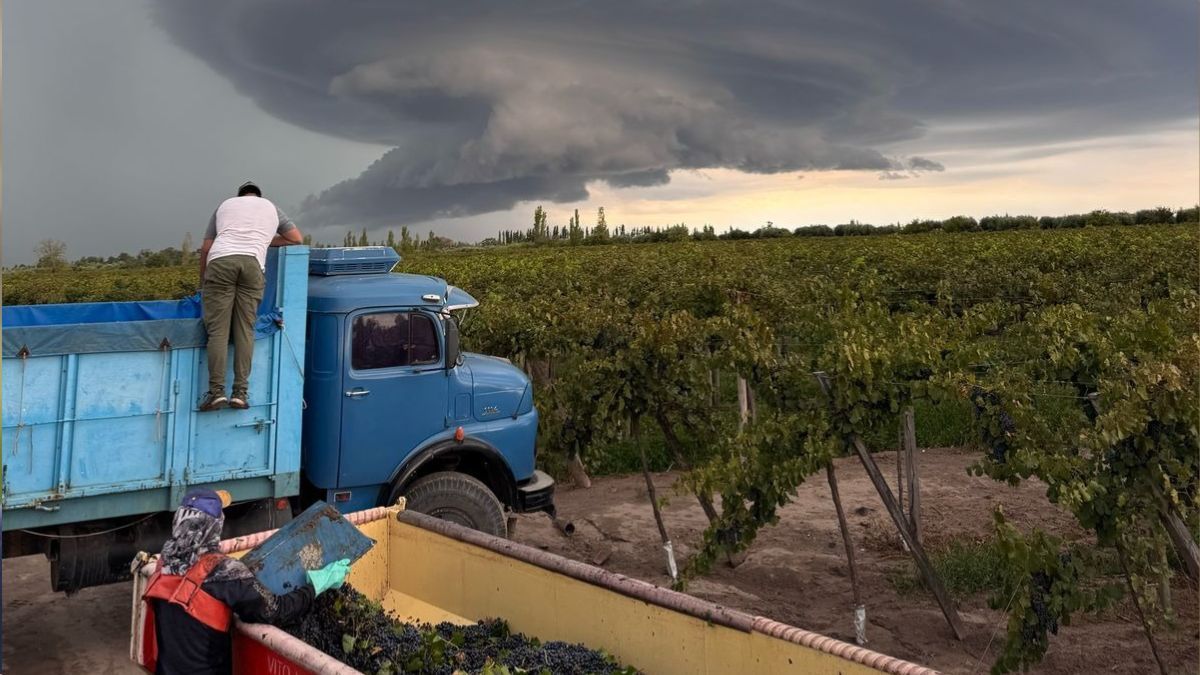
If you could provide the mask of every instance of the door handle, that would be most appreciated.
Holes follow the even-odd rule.
[[[345,391],[344,393],[346,397],[351,398],[360,398],[369,395],[370,391],[366,389],[360,388],[356,388],[354,389]]]

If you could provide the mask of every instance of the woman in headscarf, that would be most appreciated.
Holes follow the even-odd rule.
[[[143,597],[152,616],[153,635],[146,635],[147,642],[155,646],[154,671],[160,675],[226,675],[232,672],[232,642],[229,630],[234,614],[244,622],[284,625],[296,622],[309,610],[315,597],[326,590],[342,586],[349,569],[349,561],[339,561],[308,574],[308,583],[284,595],[276,596],[261,585],[244,563],[218,552],[224,518],[223,508],[231,502],[228,492],[197,489],[186,494],[174,516],[171,538],[165,542],[156,570]]]

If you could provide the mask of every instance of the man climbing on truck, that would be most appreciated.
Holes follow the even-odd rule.
[[[308,583],[284,595],[276,596],[262,586],[244,564],[218,552],[224,519],[223,508],[231,502],[228,492],[194,488],[186,494],[174,515],[171,538],[164,543],[156,571],[150,580],[143,596],[154,632],[148,639],[154,672],[159,675],[224,675],[232,672],[232,639],[229,631],[234,615],[246,622],[285,625],[295,622],[308,612],[315,597],[325,591],[342,586],[349,570],[349,560],[341,560],[307,573]]]
[[[257,309],[264,293],[266,253],[269,246],[283,246],[302,243],[301,231],[278,207],[263,197],[261,189],[250,180],[238,187],[236,196],[221,203],[210,219],[199,254],[202,289],[203,318],[208,337],[207,354],[210,388],[198,408],[203,412],[226,407],[248,409],[248,381],[251,370]],[[231,333],[234,345],[234,382],[231,396],[225,397],[225,380],[228,346]]]

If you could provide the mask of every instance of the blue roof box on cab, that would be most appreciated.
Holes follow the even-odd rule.
[[[429,276],[390,272],[399,261],[401,257],[390,247],[315,248],[310,259],[308,307],[310,311],[325,313],[344,313],[371,307],[389,307],[396,306],[425,307],[438,310],[453,310],[474,307],[479,303],[466,292],[447,284],[443,279]]]
[[[380,246],[372,247],[342,247],[313,249],[310,254],[309,271],[311,275],[328,276],[351,274],[384,273],[390,272],[400,260],[399,254],[392,248]]]

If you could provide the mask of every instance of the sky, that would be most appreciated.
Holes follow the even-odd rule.
[[[402,226],[470,241],[531,224],[534,205],[545,204],[551,225],[564,225],[576,208],[587,225],[603,205],[610,225],[787,226],[850,221],[882,224],[959,214],[1048,213],[1191,206],[1200,200],[1197,3],[1192,0],[913,0],[704,0],[451,2],[447,0],[9,0],[3,15],[3,262],[30,262],[38,240],[63,239],[71,258],[177,245],[189,231],[197,242],[212,210],[244,180],[252,179],[318,241],[339,242],[346,231],[366,229],[374,240]]]

